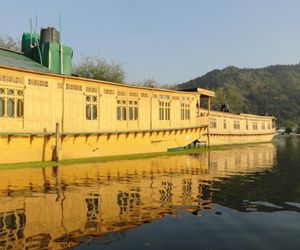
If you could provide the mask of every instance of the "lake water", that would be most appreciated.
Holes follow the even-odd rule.
[[[0,249],[63,249],[67,248],[82,249],[264,249],[300,249],[300,140],[281,138],[272,143],[251,145],[192,155],[169,156],[138,160],[88,164],[46,168],[0,170]]]

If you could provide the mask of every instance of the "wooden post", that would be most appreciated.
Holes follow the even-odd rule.
[[[152,102],[153,90],[151,90],[150,95],[149,102],[150,100],[150,130],[152,130],[153,126],[153,125],[152,122],[153,124],[152,118],[153,114],[152,116],[152,107],[153,103]]]
[[[198,114],[196,115],[200,116],[201,100],[201,94],[200,94],[197,102],[198,106],[198,111],[197,109]]]
[[[60,136],[59,127],[59,123],[56,123],[55,138],[55,161],[57,161],[57,163],[60,159]]]
[[[207,130],[208,142],[208,148],[210,148],[210,114],[211,106],[210,97],[208,97],[208,126]]]

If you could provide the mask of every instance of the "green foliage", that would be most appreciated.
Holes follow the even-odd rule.
[[[290,127],[286,127],[285,132],[285,133],[289,134],[292,133],[292,128]]]
[[[20,47],[21,47],[20,43],[21,42],[9,36],[4,36],[0,35],[0,47],[16,51],[20,51]]]
[[[81,77],[106,81],[123,83],[125,79],[125,73],[121,65],[121,64],[113,62],[109,63],[105,60],[103,58],[97,57],[84,57],[80,62],[79,64],[74,67],[74,71],[73,73]]]
[[[168,84],[164,84],[159,86],[159,88],[173,90],[177,90],[178,83],[170,83]]]
[[[295,65],[282,65],[270,66],[265,68],[255,69],[241,69],[231,66],[227,67],[222,70],[214,70],[202,76],[177,86],[181,89],[201,87],[216,91],[216,98],[213,102],[213,108],[219,110],[220,104],[225,103],[229,104],[231,112],[248,112],[256,114],[270,114],[276,116],[278,125],[283,126],[288,124],[293,127],[294,126],[300,124],[300,64]]]
[[[230,112],[234,112],[239,113],[246,112],[249,110],[248,105],[248,101],[242,96],[237,87],[233,86],[228,86],[230,87],[221,87],[216,90],[216,96],[217,97],[212,100],[212,109],[217,110],[219,110],[222,104],[228,104]]]
[[[155,88],[159,88],[163,89],[176,90],[178,85],[177,83],[165,84],[158,84],[153,78],[149,78],[135,84],[132,85],[135,85],[144,87]]]
[[[158,83],[153,79],[146,79],[141,82],[137,84],[139,86],[152,88],[156,88],[158,87]]]

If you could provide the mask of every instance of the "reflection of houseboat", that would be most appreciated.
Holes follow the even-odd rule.
[[[246,133],[243,117],[231,115],[226,118],[227,127],[234,126],[229,141],[226,136],[231,130],[220,135],[212,125],[209,129],[209,116],[211,115],[210,125],[214,124],[214,119],[218,120],[219,114],[207,111],[199,113],[197,118],[197,103],[200,103],[199,95],[209,100],[215,93],[202,89],[192,92],[175,91],[140,87],[88,79],[71,76],[71,65],[72,51],[70,47],[60,45],[59,34],[54,28],[42,29],[41,35],[24,33],[22,40],[22,54],[0,48],[0,163],[24,162],[93,157],[167,151],[168,149],[184,147],[196,141],[207,141],[212,144],[232,142],[232,143],[266,141],[271,139],[274,132],[273,128],[268,127],[273,118],[257,116],[247,118],[250,127],[257,123],[257,129],[247,131],[248,140],[240,139],[240,135]]]
[[[187,209],[191,211],[209,209],[213,206],[215,189],[214,184],[218,179],[231,178],[235,175],[245,175],[270,170],[273,166],[276,150],[272,144],[244,147],[192,156],[186,155],[129,161],[88,164],[64,167],[5,170],[0,171],[0,242],[0,249],[66,249],[78,244],[83,236],[100,236],[107,233],[120,231],[157,220],[167,214],[175,214],[179,210]]]

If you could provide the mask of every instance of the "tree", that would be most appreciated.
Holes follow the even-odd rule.
[[[222,104],[228,104],[231,112],[238,112],[236,113],[244,112],[248,111],[248,105],[247,101],[241,94],[238,89],[234,86],[229,86],[231,87],[221,87],[216,90],[216,98],[212,100],[212,108],[215,110],[220,110]]]
[[[153,79],[149,79],[151,78],[147,79],[146,79],[141,82],[140,81],[137,85],[145,87],[153,88],[157,88],[158,86],[157,82]]]
[[[141,82],[139,82],[135,85],[146,87],[153,88],[159,88],[163,89],[176,90],[177,88],[178,83],[177,85],[177,83],[165,84],[158,84],[156,80],[153,79],[155,78],[148,78],[150,79],[146,79]]]
[[[125,81],[125,73],[121,65],[121,64],[113,62],[109,63],[104,59],[100,57],[84,57],[79,63],[79,64],[74,67],[73,73],[81,77],[100,80],[113,82],[117,82],[121,83]]]
[[[20,41],[16,40],[13,38],[9,36],[4,36],[0,35],[0,47],[16,51],[20,51]]]
[[[177,87],[178,83],[171,83],[167,84],[163,84],[159,86],[160,88],[164,89],[177,90]]]

